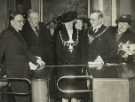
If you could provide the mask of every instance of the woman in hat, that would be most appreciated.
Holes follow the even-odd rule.
[[[80,45],[79,36],[80,38],[80,30],[77,30],[75,25],[77,16],[77,13],[73,11],[68,11],[70,12],[64,13],[61,17],[60,15],[61,23],[57,29],[55,33],[55,38],[56,56],[56,61],[58,65],[72,65],[69,67],[63,67],[57,68],[57,76],[58,78],[65,75],[81,75],[82,73],[82,69],[83,68],[74,66],[75,65],[81,64],[81,60]],[[81,88],[81,90],[84,86],[79,82],[83,82],[82,81],[72,80],[66,80],[66,82],[64,81],[60,83],[60,87],[62,87],[64,89],[77,89]],[[63,94],[59,92],[62,97],[62,102],[68,102],[70,96],[71,102],[78,102],[80,99],[80,95],[74,94]],[[80,26],[78,25],[76,26],[80,28]],[[80,22],[79,24],[81,24]]]
[[[131,29],[131,22],[132,24],[131,16],[129,15],[124,15],[120,16],[116,21],[117,25],[117,28],[115,38],[115,50],[116,52],[115,61],[121,63],[125,62],[126,64],[126,66],[121,68],[123,69],[123,70],[120,76],[123,77],[130,78],[128,77],[133,77],[135,76],[135,72],[133,70],[134,63],[135,49],[135,34]]]
[[[126,45],[127,45],[127,46],[135,43],[135,34],[131,29],[131,21],[132,23],[131,16],[129,15],[123,15],[119,17],[116,21],[117,25],[117,29],[115,39],[117,47],[117,51],[119,52],[117,52],[120,56],[122,61],[124,61],[128,60],[128,56],[129,52],[126,52],[126,47],[125,49]]]

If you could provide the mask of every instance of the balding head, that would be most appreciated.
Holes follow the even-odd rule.
[[[37,12],[31,11],[28,13],[28,20],[30,24],[34,27],[37,27],[39,24],[39,14]]]
[[[91,25],[92,25],[94,29],[95,27],[101,25],[103,22],[103,13],[100,11],[95,11],[91,14],[90,19]]]

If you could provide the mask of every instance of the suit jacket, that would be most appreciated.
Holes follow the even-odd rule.
[[[10,77],[15,77],[15,76],[19,77],[23,77],[28,76],[29,72],[29,70],[28,61],[32,61],[32,62],[36,63],[36,61],[35,57],[33,57],[31,53],[30,54],[27,48],[26,44],[22,36],[19,32],[16,32],[14,28],[10,26],[6,30],[2,32],[2,34],[0,38],[0,63],[6,70],[7,75]]]
[[[94,61],[97,57],[97,56],[101,56],[105,63],[111,63],[113,58],[114,52],[115,54],[114,45],[114,36],[115,30],[111,27],[107,27],[103,25],[102,24],[101,28],[99,28],[97,32],[92,31],[92,29],[87,30],[87,32],[85,29],[81,35],[81,53],[83,61],[83,63],[87,64],[89,60],[90,61]],[[115,69],[113,68],[104,67],[103,70],[89,69],[87,70],[89,74],[93,75],[95,77],[117,77],[117,73]],[[89,35],[90,36],[92,36],[90,40]],[[91,40],[93,37],[94,39],[95,40]]]
[[[35,56],[39,56],[42,57],[42,58],[45,62],[47,65],[54,64],[54,44],[53,39],[50,33],[49,29],[48,29],[42,24],[39,25],[39,28],[37,34],[38,32],[38,36],[37,36],[32,28],[29,23],[30,22],[26,22],[23,28],[22,33],[25,40],[31,53]],[[40,78],[38,77],[42,78],[40,77],[45,78],[49,78],[51,74],[52,70],[52,68],[45,68],[44,70],[33,72],[33,77]]]
[[[95,32],[91,32],[89,33],[95,37],[95,39],[91,42],[93,43],[89,43],[88,41],[88,60],[91,61],[95,60],[97,56],[101,56],[104,61],[107,62],[111,62],[111,59],[113,55],[113,48],[112,46],[113,42],[112,38],[113,39],[112,33],[113,33],[111,28],[109,27],[107,27],[103,25],[98,29],[98,31],[94,33]]]
[[[36,56],[41,56],[42,58],[46,63],[47,64],[53,64],[54,62],[54,55],[53,48],[54,46],[52,37],[50,33],[49,29],[48,29],[42,24],[39,25],[38,36],[37,36],[31,27],[29,23],[30,22],[26,22],[23,28],[22,32],[24,39],[26,42],[28,46],[30,51]]]

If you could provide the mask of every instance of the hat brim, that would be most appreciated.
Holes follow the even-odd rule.
[[[71,11],[66,13],[65,13],[60,16],[60,19],[62,23],[64,23],[72,21],[76,19],[77,17],[77,12],[73,11]]]

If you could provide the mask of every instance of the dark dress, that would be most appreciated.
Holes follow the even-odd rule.
[[[118,54],[118,47],[120,43],[126,43],[127,41],[131,43],[132,44],[134,44],[135,42],[135,37],[134,39],[135,33],[129,29],[125,32],[122,34],[121,34],[120,38],[117,33],[117,28],[114,29],[116,30],[114,34],[113,33],[114,38],[113,36],[114,40],[113,38],[114,43],[113,43],[115,54],[113,58],[114,58],[113,61],[119,63],[125,61],[121,56],[121,55],[120,51]],[[130,58],[132,57],[130,56],[128,57],[130,57],[129,60],[126,61],[132,62]]]
[[[115,38],[114,42],[115,42],[114,46],[115,45],[114,49],[115,47],[115,51],[114,60],[113,61],[117,63],[124,63],[122,62],[126,63],[126,66],[121,66],[123,67],[118,68],[119,72],[119,77],[127,77],[125,78],[134,77],[135,75],[135,67],[134,69],[135,63],[134,61],[135,55],[131,55],[127,57],[129,58],[123,59],[125,58],[122,58],[121,54],[125,52],[119,51],[118,53],[118,47],[120,43],[126,43],[127,41],[131,43],[131,44],[135,44],[135,33],[130,29],[126,29],[128,30],[124,32],[121,37],[118,37],[117,32],[114,34]]]
[[[55,40],[56,46],[55,44],[56,52],[56,61],[57,65],[77,65],[81,64],[81,59],[80,46],[80,42],[79,38],[80,36],[78,31],[74,30],[73,35],[73,40],[75,41],[74,46],[74,48],[72,52],[70,52],[68,48],[68,44],[65,43],[69,40],[66,28],[65,29],[65,25],[61,25],[61,27],[60,28],[56,30],[55,35]],[[59,67],[61,68],[57,68],[57,78],[62,77],[60,76],[71,75],[80,75],[84,74],[82,72],[82,67]],[[80,89],[84,88],[83,82],[84,81],[80,80],[79,81],[74,79],[72,80],[66,80],[61,82],[60,86],[64,89],[69,89],[70,86],[70,89]],[[71,94],[61,94],[62,96],[64,95],[65,97],[73,95]]]

